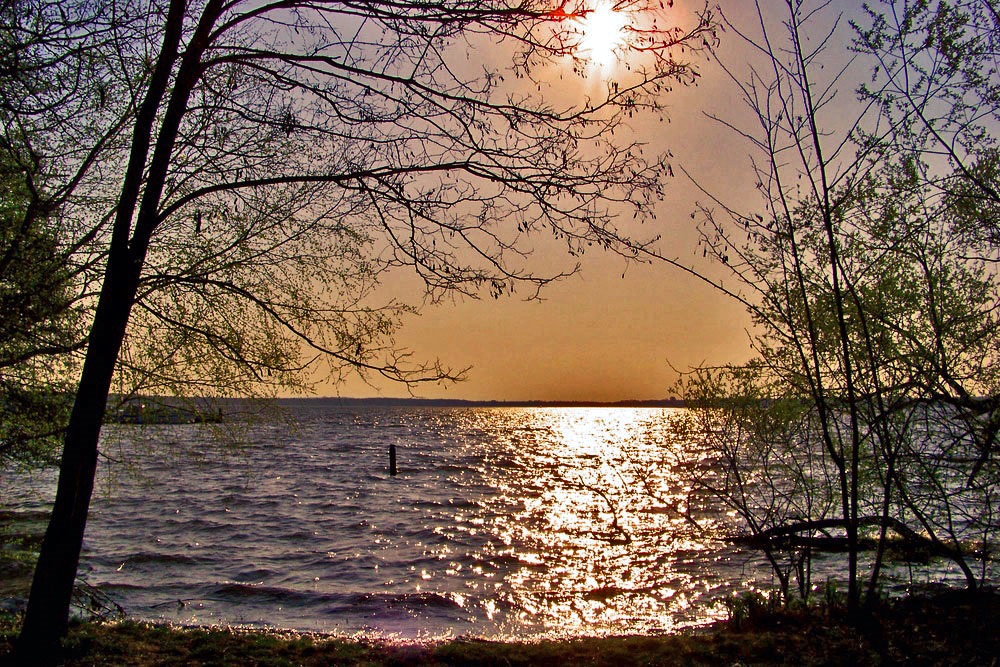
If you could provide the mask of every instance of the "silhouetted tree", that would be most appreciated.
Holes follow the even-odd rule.
[[[64,631],[98,457],[98,436],[113,383],[153,390],[214,393],[303,386],[315,357],[327,361],[334,377],[351,368],[409,383],[447,379],[455,374],[439,365],[415,363],[392,344],[391,336],[406,306],[373,303],[372,289],[385,270],[407,266],[423,279],[432,299],[449,293],[502,295],[526,284],[532,293],[565,272],[535,273],[526,259],[531,241],[541,231],[562,240],[572,255],[593,245],[629,255],[644,247],[612,224],[619,214],[646,220],[660,195],[666,164],[623,136],[627,120],[637,113],[660,112],[663,92],[696,76],[685,55],[712,43],[714,26],[707,10],[682,27],[657,3],[617,2],[634,17],[622,50],[622,74],[598,84],[578,46],[586,3],[512,2],[402,2],[123,0],[107,3],[19,0],[15,18],[2,28],[30,45],[16,56],[34,59],[31,74],[5,90],[0,107],[43,161],[43,183],[69,221],[76,251],[101,267],[87,350],[64,443],[57,497],[41,551],[19,642],[21,655],[50,655]]]
[[[1000,481],[996,453],[1000,284],[995,279],[996,248],[984,223],[995,203],[990,193],[997,79],[991,60],[978,70],[971,65],[998,31],[984,3],[964,3],[974,11],[956,13],[948,3],[885,2],[869,9],[875,27],[854,26],[862,59],[849,59],[849,40],[833,3],[788,1],[779,28],[758,3],[759,38],[746,38],[760,58],[745,77],[728,67],[743,96],[755,127],[737,130],[753,146],[753,167],[763,205],[756,211],[727,206],[719,198],[699,209],[704,251],[727,267],[732,277],[716,285],[742,300],[755,320],[751,340],[756,356],[749,364],[699,369],[684,380],[687,396],[702,405],[705,431],[716,454],[706,461],[726,471],[703,482],[736,510],[753,543],[765,547],[787,594],[790,573],[798,574],[800,594],[808,595],[809,550],[834,545],[845,550],[849,607],[875,598],[889,540],[955,562],[972,589],[981,579],[971,567],[978,557],[984,565],[999,528],[992,508]],[[776,554],[789,555],[792,569],[780,570]],[[866,543],[875,544],[870,562],[861,562]],[[885,16],[907,17],[887,24]]]

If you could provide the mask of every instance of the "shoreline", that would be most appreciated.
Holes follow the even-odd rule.
[[[994,626],[1000,614],[1000,595],[995,591],[972,592],[952,590],[932,596],[915,596],[881,606],[851,621],[840,608],[818,607],[758,611],[745,617],[663,635],[591,637],[530,641],[494,641],[461,637],[442,641],[418,642],[228,627],[187,627],[127,620],[110,622],[75,622],[65,643],[64,662],[66,666],[131,664],[138,665],[246,664],[251,665],[497,665],[607,665],[611,667],[646,664],[671,665],[759,664],[840,665],[906,664],[911,665],[992,665],[1000,658],[1000,640]],[[15,665],[13,647],[19,620],[16,614],[0,613],[0,665]]]

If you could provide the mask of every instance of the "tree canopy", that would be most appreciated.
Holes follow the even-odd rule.
[[[760,207],[728,206],[718,198],[698,209],[704,250],[727,268],[734,280],[725,289],[742,300],[755,320],[750,342],[756,355],[748,364],[696,369],[683,383],[688,397],[697,401],[712,453],[700,482],[733,508],[751,541],[766,551],[787,597],[793,580],[804,599],[811,595],[810,561],[816,547],[844,551],[850,608],[876,598],[888,551],[894,546],[949,560],[972,589],[986,582],[999,527],[994,508],[1000,483],[997,439],[1000,330],[995,225],[995,149],[998,125],[996,47],[1000,22],[990,2],[906,2],[887,0],[866,6],[867,15],[848,27],[832,3],[788,1],[780,26],[771,23],[758,2],[759,36],[742,33],[762,59],[748,74],[727,68],[743,95],[755,126],[740,133],[752,146]]]
[[[579,44],[588,5],[537,1],[435,2],[117,0],[105,3],[19,0],[2,28],[13,48],[3,58],[21,73],[0,87],[4,127],[19,134],[40,163],[38,184],[50,197],[86,283],[95,286],[86,354],[66,434],[56,503],[40,556],[20,642],[24,653],[45,652],[63,632],[97,462],[100,425],[110,392],[258,393],[306,386],[315,360],[326,362],[333,377],[354,368],[411,384],[459,376],[439,363],[416,361],[391,340],[407,305],[376,301],[373,291],[384,271],[405,267],[423,279],[431,300],[450,293],[499,296],[526,287],[529,295],[573,268],[541,272],[528,259],[537,234],[555,236],[573,256],[593,246],[633,256],[649,241],[619,231],[616,218],[649,220],[668,168],[663,156],[648,155],[623,130],[635,114],[662,113],[662,93],[696,78],[690,55],[713,44],[716,25],[707,9],[682,26],[665,6],[636,0],[615,5],[632,17],[619,53],[626,66],[615,78],[594,83]]]

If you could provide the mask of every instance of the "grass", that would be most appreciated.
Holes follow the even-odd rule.
[[[996,624],[1000,614],[1000,596],[992,592],[979,593],[951,592],[943,595],[906,599],[878,609],[860,621],[850,623],[840,610],[825,608],[758,612],[740,624],[722,623],[703,629],[662,636],[587,638],[533,642],[499,642],[465,639],[429,644],[405,644],[314,635],[219,628],[193,628],[129,621],[109,623],[86,622],[74,625],[63,647],[66,666],[115,666],[228,665],[257,666],[324,665],[494,667],[586,665],[621,667],[632,665],[1000,665],[1000,639]],[[15,614],[0,615],[0,665],[14,665],[13,646],[19,620]]]

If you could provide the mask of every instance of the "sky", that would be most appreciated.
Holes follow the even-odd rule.
[[[423,385],[411,389],[386,381],[370,385],[354,377],[340,385],[320,385],[319,395],[356,397],[403,396],[481,400],[578,400],[607,401],[667,398],[680,371],[702,364],[738,363],[750,358],[749,318],[742,307],[693,276],[665,264],[626,264],[621,257],[595,252],[584,256],[580,272],[544,289],[541,301],[525,301],[517,295],[500,299],[466,300],[423,307],[420,315],[407,321],[396,337],[398,344],[413,351],[417,358],[438,360],[450,368],[470,368],[460,383]],[[754,199],[754,179],[749,169],[749,148],[707,114],[740,120],[741,108],[734,85],[715,64],[701,61],[702,80],[696,87],[676,88],[668,97],[669,123],[644,122],[635,132],[656,151],[671,150],[676,164],[728,201],[742,203]],[[705,195],[677,168],[667,185],[666,198],[658,205],[656,226],[639,230],[662,234],[661,253],[711,273],[720,269],[702,263],[691,213]],[[420,303],[421,291],[415,281],[403,275],[390,278],[386,286],[403,301]],[[738,24],[755,19],[749,0],[722,3],[727,15]],[[739,62],[742,47],[734,34],[724,34],[719,54],[729,62]],[[574,263],[565,254],[545,246],[536,249],[543,262],[566,268]]]

